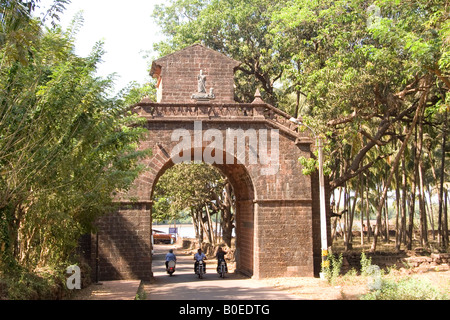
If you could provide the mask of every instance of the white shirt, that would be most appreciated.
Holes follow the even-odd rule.
[[[196,253],[194,256],[194,258],[196,261],[200,261],[206,258],[205,254],[204,253],[198,254],[200,253]]]

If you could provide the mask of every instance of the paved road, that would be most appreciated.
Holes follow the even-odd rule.
[[[227,274],[224,279],[220,278],[215,269],[217,264],[215,260],[207,260],[207,272],[201,280],[194,274],[193,265],[194,263],[192,255],[185,255],[182,250],[176,250],[176,245],[155,245],[155,251],[153,257],[153,270],[155,281],[151,284],[145,285],[147,300],[297,300],[298,297],[271,287],[268,287],[256,280],[250,279],[238,274]],[[170,277],[165,271],[164,257],[170,248],[173,248],[177,258],[177,263],[176,272]]]

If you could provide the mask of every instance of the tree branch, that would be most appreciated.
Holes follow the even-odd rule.
[[[336,179],[331,182],[330,181],[330,185],[331,189],[335,189],[341,186],[347,181],[357,176],[371,167],[377,162],[382,159],[386,157],[388,155],[381,155],[383,156],[379,156],[374,160],[356,170],[349,170],[343,175]]]
[[[342,117],[340,118],[331,120],[327,122],[327,125],[330,126],[335,126],[341,124],[347,123],[352,121],[356,116],[357,115],[356,108],[353,112],[353,113],[346,117]]]
[[[379,146],[383,146],[389,143],[390,142],[384,142],[380,140],[376,140],[364,130],[360,129],[362,130],[359,130],[359,134],[360,133],[367,138],[375,143]]]
[[[449,78],[443,75],[442,74],[439,69],[428,69],[432,72],[446,85],[449,90],[450,90],[450,82]]]

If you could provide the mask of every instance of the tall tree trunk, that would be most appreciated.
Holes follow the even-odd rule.
[[[438,243],[444,248],[446,248],[447,244],[444,238],[445,230],[443,216],[443,207],[444,193],[445,159],[445,151],[447,131],[446,129],[447,125],[447,115],[448,117],[447,110],[445,113],[442,134],[443,135],[442,142],[442,156],[441,160],[439,193],[440,197],[439,202],[439,212],[438,217],[439,215],[438,228]],[[448,235],[448,226],[446,232]]]
[[[350,250],[352,249],[353,233],[353,223],[356,205],[357,200],[358,196],[359,190],[360,189],[356,188],[354,199],[351,210],[349,213],[349,217],[347,233],[348,233],[347,239],[346,250]]]
[[[432,193],[431,189],[429,185],[426,186],[426,187],[428,195],[429,195],[428,200],[425,196],[425,200],[426,206],[428,209],[428,215],[431,228],[433,236],[433,240],[436,240],[434,224],[433,210],[432,207]]]
[[[225,197],[223,203],[224,204],[222,212],[222,222],[223,240],[227,246],[231,247],[232,236],[233,226],[234,228],[233,221],[234,221],[232,211],[231,186],[228,182],[225,187]]]
[[[232,238],[232,234],[234,226],[233,221],[234,223],[234,215],[235,209],[233,204],[232,193],[232,188],[230,183],[226,183],[224,187],[223,198],[219,197],[214,191],[211,195],[218,205],[217,208],[220,209],[221,214],[220,219],[221,221],[220,226],[222,230],[222,239],[227,246],[231,247]]]
[[[443,225],[444,227],[444,249],[447,249],[449,244],[449,236],[448,217],[448,190],[446,190],[445,193],[445,199],[443,215],[444,221]]]
[[[389,243],[389,213],[388,200],[386,196],[385,203],[385,242],[388,243]]]
[[[334,220],[332,231],[333,231],[332,236],[332,241],[333,243],[337,236],[337,234],[338,218],[340,222],[341,217],[336,217]],[[341,198],[342,194],[342,187],[339,187],[339,196],[337,200],[337,205],[335,202],[334,211],[332,212],[339,213],[340,203]]]
[[[425,203],[424,181],[423,174],[424,176],[423,169],[423,159],[422,155],[423,145],[423,111],[419,118],[417,126],[418,126],[418,137],[417,141],[418,155],[417,159],[418,163],[418,170],[417,172],[419,180],[419,200],[420,222],[420,226],[421,244],[424,248],[428,246],[428,232],[426,212]]]
[[[396,195],[396,207],[395,228],[395,245],[396,251],[400,250],[400,243],[401,237],[400,239],[401,234],[400,229],[401,229],[400,220],[400,211],[401,213],[400,206],[400,185],[399,174],[399,170],[396,170],[396,185],[395,189]]]
[[[414,227],[414,222],[416,210],[417,187],[418,177],[418,159],[417,161],[418,154],[417,143],[413,143],[413,172],[412,177],[413,175],[412,186],[410,196],[411,200],[410,205],[410,217],[409,226],[410,240],[408,244],[408,250],[412,250],[412,245],[415,238]],[[416,131],[417,133],[417,128],[415,125]]]
[[[207,228],[208,230],[207,235],[209,243],[213,244],[215,243],[213,230],[212,225],[212,221],[210,212],[208,206],[208,204],[205,205],[206,217],[206,221],[208,228]]]
[[[372,226],[370,222],[370,195],[369,180],[369,176],[366,176],[366,216],[367,230],[368,228],[367,235],[367,239],[369,243],[372,235]]]
[[[217,212],[216,215],[215,232],[215,238],[216,244],[220,243],[219,236],[219,225],[220,215],[220,211],[215,211]]]
[[[406,160],[406,156],[404,153],[402,160],[402,206],[401,204],[402,209],[401,226],[401,230],[400,243],[406,245],[406,227],[407,205],[407,175]]]
[[[191,209],[191,216],[194,228],[195,236],[195,238],[199,240],[200,238],[200,233],[198,217],[198,213],[196,209],[192,208]]]
[[[417,153],[418,153],[416,144],[413,144],[413,150],[412,154],[413,162],[413,171],[412,175],[411,188],[409,196],[409,209],[408,232],[408,238],[407,249],[412,251],[413,242],[415,238],[414,229],[414,222],[416,207],[415,208],[416,200],[417,179]]]
[[[342,215],[344,224],[342,228],[342,232],[344,243],[345,248],[347,248],[348,242],[348,237],[347,230],[348,222],[347,224],[349,209],[348,211],[349,205],[349,201],[347,182],[346,182],[344,186],[344,212]]]
[[[336,238],[337,226],[337,221],[338,217],[335,217],[333,221],[333,223],[331,227],[331,245],[333,244]],[[333,199],[331,206],[331,210],[333,213],[337,213],[337,208],[335,204],[335,199]]]
[[[294,115],[296,120],[298,117],[299,109],[300,97],[300,93],[298,90],[296,93],[296,101],[295,113]]]
[[[408,250],[412,250],[412,245],[414,238],[414,224],[415,204],[415,193],[411,192],[408,201],[409,199],[409,217],[408,221],[407,238],[407,248]],[[412,184],[415,188],[415,184],[413,180]]]
[[[198,209],[196,210],[197,216],[198,225],[199,233],[199,239],[198,237],[199,245],[200,248],[204,240],[204,226],[202,209]]]
[[[208,225],[208,220],[206,214],[204,217],[203,214],[203,210],[201,210],[201,226],[203,231],[202,242],[204,241],[206,234],[206,237],[209,243],[211,243],[210,235]]]
[[[360,243],[362,250],[364,247],[364,203],[364,182],[363,175],[361,172],[360,177],[360,194],[361,201],[360,208],[361,208],[360,213],[360,217],[361,235]]]

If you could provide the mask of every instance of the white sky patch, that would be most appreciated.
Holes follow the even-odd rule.
[[[97,41],[103,41],[105,53],[102,58],[103,62],[98,66],[98,76],[105,77],[116,72],[115,88],[116,92],[125,87],[128,83],[135,81],[141,84],[148,82],[150,78],[148,74],[149,65],[156,56],[152,49],[154,43],[159,41],[162,37],[151,16],[155,5],[164,2],[160,0],[131,0],[127,1],[105,0],[72,0],[72,3],[66,6],[66,10],[60,16],[63,29],[67,28],[77,13],[83,11],[84,23],[76,38],[76,54],[83,57],[88,56]],[[46,9],[52,4],[53,0],[42,0],[40,4],[41,8]]]

